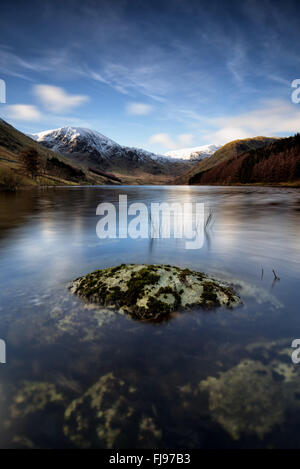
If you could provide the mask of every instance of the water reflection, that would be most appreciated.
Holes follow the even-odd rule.
[[[141,447],[280,447],[299,446],[298,431],[300,420],[297,398],[300,369],[290,362],[290,344],[300,330],[299,301],[300,244],[299,191],[295,189],[182,187],[92,187],[35,191],[0,196],[0,337],[7,341],[8,364],[0,367],[0,445],[4,447],[63,447],[84,446],[88,441],[92,446]],[[238,311],[192,312],[176,316],[170,322],[154,325],[137,323],[128,318],[95,308],[71,296],[67,288],[70,281],[93,270],[123,263],[165,263],[207,272],[239,285],[244,307]],[[205,202],[206,217],[211,215],[202,249],[188,251],[182,239],[129,239],[99,240],[96,234],[96,208],[100,202],[118,203],[120,193],[128,195],[128,203],[143,202],[148,206],[153,202]],[[249,423],[226,384],[234,380],[242,398],[268,415],[268,424],[263,426],[256,412],[250,412]],[[103,398],[96,410],[103,413],[101,419],[95,418],[95,409],[80,410],[80,405],[99,392]],[[277,392],[264,400],[255,390],[270,382]],[[75,419],[87,419],[88,425],[84,435],[75,425]],[[273,414],[268,406],[279,394],[283,396]],[[249,375],[249,389],[254,389],[251,395],[240,383]],[[274,283],[273,268],[280,280]],[[114,418],[108,425],[108,417],[113,411]],[[217,391],[224,397],[221,401],[216,398]],[[120,400],[122,381],[125,389]]]

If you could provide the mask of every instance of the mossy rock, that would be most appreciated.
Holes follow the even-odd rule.
[[[209,398],[209,408],[213,419],[221,425],[231,436],[234,440],[238,440],[246,434],[255,435],[261,440],[277,426],[283,424],[289,411],[290,415],[300,408],[300,375],[298,370],[291,361],[281,362],[276,358],[267,364],[254,360],[248,359],[242,360],[239,364],[225,372],[220,373],[220,377],[209,377],[199,383],[199,391],[207,391]]]
[[[47,406],[53,404],[64,405],[64,397],[61,393],[57,391],[54,384],[45,382],[35,382],[25,381],[23,386],[13,398],[13,402],[11,406],[11,418],[23,418],[30,414],[33,414],[37,412],[44,411]]]
[[[209,394],[209,407],[213,417],[232,437],[233,439],[238,440],[243,433],[256,434],[261,438],[272,429],[274,425],[279,424],[283,421],[284,414],[283,412],[281,387],[279,383],[274,382],[271,370],[259,362],[246,360],[224,373],[218,378],[210,377],[200,383],[200,390],[208,390]]]
[[[110,449],[124,447],[128,447],[128,438],[132,435],[136,436],[138,447],[157,447],[162,436],[162,432],[157,425],[155,415],[141,415],[137,409],[138,405],[137,399],[138,395],[137,390],[134,386],[115,376],[114,373],[110,372],[102,377],[84,393],[81,397],[74,400],[68,407],[65,412],[65,421],[64,430],[65,436],[69,438],[73,445],[79,448],[106,448]]]
[[[140,265],[130,264],[96,271],[74,281],[71,286],[71,291],[92,303],[97,303],[129,314],[138,319],[152,320],[165,318],[173,312],[193,307],[214,308],[221,306],[231,308],[241,304],[240,298],[228,284],[201,273],[167,265]]]

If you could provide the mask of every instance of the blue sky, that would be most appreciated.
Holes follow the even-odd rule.
[[[211,0],[207,1],[179,0],[141,1],[137,0],[83,1],[70,0],[13,1],[1,0],[0,59],[0,79],[5,80],[7,87],[7,104],[0,104],[0,115],[19,129],[28,133],[69,125],[86,127],[99,131],[121,144],[141,147],[161,154],[174,149],[214,143],[221,144],[234,139],[259,135],[290,135],[300,130],[300,106],[291,102],[291,82],[300,77],[300,17],[298,1],[254,0]]]

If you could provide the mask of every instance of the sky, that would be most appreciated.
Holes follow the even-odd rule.
[[[0,37],[0,79],[6,82],[6,103],[0,104],[0,116],[26,134],[66,126],[84,127],[96,130],[123,145],[139,147],[161,154],[181,148],[210,144],[223,144],[238,138],[291,135],[300,130],[300,104],[292,102],[292,82],[300,77],[300,18],[298,1],[257,0],[142,0],[66,0],[62,1],[50,0],[1,0],[0,9],[1,24]]]

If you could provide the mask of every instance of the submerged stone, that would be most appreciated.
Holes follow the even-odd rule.
[[[272,370],[258,362],[250,360],[244,360],[235,367],[221,374],[219,378],[210,377],[200,383],[200,390],[208,390],[209,394],[209,407],[213,417],[236,441],[243,433],[256,434],[261,438],[273,428],[273,426],[282,422],[284,415],[284,410],[282,404],[282,396],[280,384],[273,381]]]
[[[209,409],[213,418],[230,434],[233,439],[238,440],[243,434],[256,435],[261,439],[270,432],[277,425],[283,424],[289,410],[292,414],[300,407],[299,397],[300,385],[300,376],[298,370],[292,363],[285,363],[275,359],[266,365],[256,360],[246,359],[227,371],[220,374],[218,378],[210,377],[200,382],[199,391],[208,391],[209,401]]]
[[[12,404],[10,409],[12,418],[23,418],[30,414],[44,410],[49,404],[57,404],[62,405],[64,402],[64,398],[62,394],[56,390],[55,384],[44,382],[34,382],[26,381],[16,395],[14,395]]]
[[[83,448],[107,448],[126,447],[128,435],[136,435],[137,440],[141,442],[142,447],[157,447],[157,442],[161,437],[161,431],[157,426],[154,415],[143,416],[141,419],[137,410],[137,389],[118,378],[111,372],[102,377],[84,393],[81,397],[74,400],[68,407],[65,412],[65,418],[64,433],[76,447]]]
[[[139,319],[157,319],[179,310],[199,306],[205,308],[226,307],[230,308],[241,304],[240,298],[229,285],[224,282],[208,276],[202,273],[165,265],[139,265],[131,264],[96,271],[74,281],[71,286],[71,291],[91,302],[114,308],[120,312],[125,312]]]

